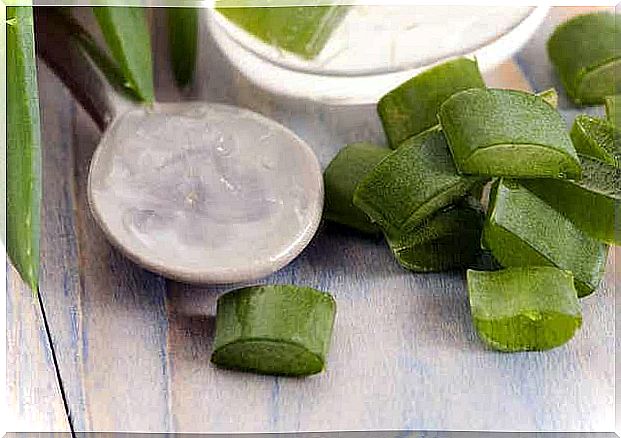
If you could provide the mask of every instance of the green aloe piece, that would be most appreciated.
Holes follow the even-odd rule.
[[[300,56],[306,59],[313,59],[320,53],[334,30],[343,19],[348,10],[348,6],[294,6],[292,7],[250,7],[246,8],[218,7],[218,11],[229,20],[264,42]],[[215,4],[220,7],[224,2],[220,0]]]
[[[194,76],[198,47],[198,35],[199,29],[198,24],[199,10],[195,8],[183,8],[175,7],[167,9],[169,43],[172,68],[176,82],[182,88],[188,86],[191,82]]]
[[[481,234],[484,216],[482,208],[474,198],[467,198],[454,205],[449,206],[433,215],[409,233],[393,236],[386,236],[389,245],[398,262],[405,268],[418,272],[435,272],[471,266],[477,259],[481,251],[480,244]]]
[[[582,156],[583,177],[579,180],[541,179],[521,180],[522,184],[570,220],[578,228],[593,238],[611,244],[621,244],[621,168],[612,166],[586,156]]]
[[[508,352],[539,350],[547,350],[564,344],[570,340],[582,324],[581,310],[571,273],[550,267],[528,267],[489,272],[469,270],[467,274],[468,290],[472,316],[475,328],[480,338],[491,347],[498,350]]]
[[[395,148],[409,137],[416,135],[438,124],[437,115],[440,105],[454,93],[472,88],[484,88],[485,85],[476,61],[463,58],[453,60],[443,63],[415,76],[388,93],[380,99],[377,109],[390,145]]]
[[[360,180],[392,151],[387,148],[368,143],[353,143],[342,148],[326,169],[324,173],[325,199],[324,212],[326,219],[355,229],[362,232],[374,234],[381,231],[379,227],[371,221],[365,213],[353,204],[353,197],[356,187]]]
[[[492,253],[498,262],[505,267],[536,266],[553,266],[573,273],[579,297],[587,296],[596,289],[603,275],[608,252],[608,246],[595,240],[579,229],[567,218],[518,182],[500,178],[494,185],[490,197],[491,203],[483,230],[483,243]]]
[[[616,129],[621,129],[621,94],[617,95],[607,96],[605,100],[605,105],[607,117],[608,121],[614,125]]]
[[[440,130],[435,129],[409,139],[378,164],[358,185],[354,194],[354,204],[361,209],[390,236],[396,236],[409,232],[435,212],[457,201],[477,186],[481,186],[483,179],[476,177],[462,176],[457,173],[444,136]]]
[[[570,133],[574,146],[578,154],[588,156],[613,166],[621,167],[621,130],[617,129],[605,120],[591,117],[587,115],[579,115],[575,120]]]
[[[456,93],[442,104],[438,116],[446,136],[458,170],[465,174],[517,177],[580,177],[580,162],[567,132],[565,122],[559,113],[540,96],[516,90],[482,89],[472,89]]]
[[[605,96],[621,92],[621,27],[618,22],[618,15],[606,12],[596,12],[575,17],[558,26],[548,41],[547,46],[549,56],[569,97],[578,105],[603,103]]]
[[[299,376],[318,373],[324,369],[332,332],[336,309],[336,303],[330,295],[311,288],[288,285],[266,285],[239,289],[228,293],[220,297],[217,304],[216,327],[213,353],[211,359],[213,363],[221,367],[267,374]]]
[[[93,8],[94,13],[110,51],[124,74],[128,87],[134,90],[141,100],[147,103],[151,103],[155,100],[154,93],[152,54],[150,36],[145,14],[143,8],[133,7],[115,7],[99,6]]]
[[[28,7],[7,7],[7,109],[7,180],[6,184],[7,196],[6,200],[7,212],[7,253],[22,278],[35,292],[38,288],[41,186],[41,140],[32,8]]]

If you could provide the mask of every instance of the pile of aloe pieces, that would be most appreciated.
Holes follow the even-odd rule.
[[[543,350],[556,347],[570,340],[582,322],[579,300],[596,291],[605,271],[609,246],[621,243],[621,134],[616,107],[621,77],[595,90],[579,87],[591,103],[606,103],[608,119],[579,115],[569,133],[558,109],[555,90],[535,94],[522,91],[486,88],[475,61],[460,57],[421,73],[385,95],[377,105],[390,148],[361,142],[343,147],[324,173],[326,191],[325,218],[367,234],[383,234],[398,264],[417,273],[469,268],[467,278],[472,317],[479,336],[492,348],[504,351]],[[599,28],[583,27],[580,16],[577,20],[581,38],[601,39]],[[559,36],[554,34],[548,44],[553,59]],[[610,22],[612,14],[593,14],[600,21]],[[563,78],[562,65],[554,64]],[[614,26],[614,39],[621,34]],[[571,28],[571,21],[560,29]]]

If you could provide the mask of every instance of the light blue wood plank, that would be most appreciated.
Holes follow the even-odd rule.
[[[51,350],[38,300],[24,283],[12,266],[7,265],[7,317],[6,386],[7,392],[8,422],[14,431],[33,432],[69,432],[69,427],[55,370]]]

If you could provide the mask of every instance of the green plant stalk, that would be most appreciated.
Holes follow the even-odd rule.
[[[354,205],[361,209],[390,236],[398,236],[408,233],[436,212],[462,198],[477,186],[483,184],[484,178],[459,175],[456,170],[443,133],[438,128],[425,132],[409,139],[379,163],[358,185],[354,194]]]
[[[575,226],[591,237],[600,241],[611,244],[621,244],[621,169],[607,164],[587,156],[581,156],[583,176],[580,180],[542,179],[520,180],[523,185],[570,220]]]
[[[370,220],[366,213],[354,205],[353,198],[355,190],[359,182],[383,159],[392,151],[387,148],[368,143],[353,143],[342,148],[326,169],[324,173],[325,198],[324,211],[325,219],[344,225],[364,233],[377,234],[381,232],[380,228]]]
[[[499,263],[505,267],[553,266],[573,273],[579,297],[590,295],[597,287],[603,277],[608,251],[608,246],[595,240],[579,229],[567,218],[518,182],[500,178],[494,185],[490,194],[490,204],[483,230],[483,245],[488,248]]]
[[[618,15],[606,12],[596,12],[575,17],[558,26],[548,41],[547,48],[549,56],[569,97],[578,105],[598,104],[603,103],[605,96],[621,93],[621,26],[618,22]]]
[[[306,59],[312,59],[318,56],[334,30],[343,19],[348,10],[348,6],[299,6],[297,7],[250,7],[246,8],[218,7],[218,11],[229,20],[266,43],[280,48]],[[216,6],[224,4],[222,0],[216,1]]]
[[[127,82],[127,86],[135,91],[139,98],[147,104],[151,104],[155,100],[154,91],[152,54],[150,35],[144,10],[136,7],[112,7],[100,6],[93,7],[93,11],[112,55],[120,67]]]
[[[578,154],[585,155],[615,167],[621,168],[621,131],[605,120],[591,117],[587,115],[579,115],[575,120],[570,133],[571,139]]]
[[[170,56],[173,73],[176,81],[179,87],[184,88],[188,86],[192,81],[195,72],[198,49],[199,15],[199,10],[195,8],[175,8],[167,8],[167,18]]]
[[[582,324],[581,310],[571,273],[550,267],[531,267],[527,268],[514,268],[493,272],[467,271],[467,279],[471,312],[475,328],[480,338],[493,349],[508,352],[536,350],[547,350],[562,345],[571,339]]]
[[[455,204],[445,208],[424,221],[420,226],[408,233],[396,236],[386,235],[386,239],[397,261],[405,268],[417,272],[436,272],[471,266],[477,259],[481,251],[480,244],[481,234],[484,216],[482,208],[477,200],[467,197]]]
[[[378,104],[377,109],[390,145],[394,149],[406,139],[437,125],[437,115],[440,105],[448,98],[457,92],[472,88],[484,88],[485,84],[480,72],[476,61],[463,58],[459,58],[441,64],[423,72],[402,84],[382,97]]]
[[[438,118],[448,141],[457,169],[464,174],[491,176],[524,177],[580,177],[580,163],[562,117],[553,107],[540,96],[516,90],[484,89],[471,89],[454,94],[441,105]]]
[[[7,124],[7,251],[11,260],[23,279],[35,292],[38,288],[41,186],[41,141],[32,11],[32,7],[7,7]]]
[[[215,364],[222,367],[267,374],[300,376],[318,373],[323,370],[328,352],[336,311],[336,303],[329,294],[311,288],[288,285],[265,285],[239,289],[225,294],[218,299],[214,348],[211,360]]]

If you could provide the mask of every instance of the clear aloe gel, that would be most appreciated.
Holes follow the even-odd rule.
[[[472,316],[475,328],[480,338],[493,349],[508,352],[539,350],[546,350],[560,346],[569,341],[582,324],[581,310],[571,273],[551,267],[527,267],[523,268],[513,268],[492,272],[475,271],[469,270],[467,274],[468,290]]]
[[[306,247],[319,225],[323,203],[323,183],[320,165],[310,147],[292,132],[278,123],[251,111],[231,106],[211,103],[157,103],[148,107],[126,100],[111,87],[68,31],[41,12],[38,29],[42,32],[39,49],[43,57],[70,87],[105,132],[91,161],[88,182],[89,203],[94,217],[110,241],[130,258],[148,269],[181,281],[204,283],[234,283],[254,280],[268,275],[286,265]]]

